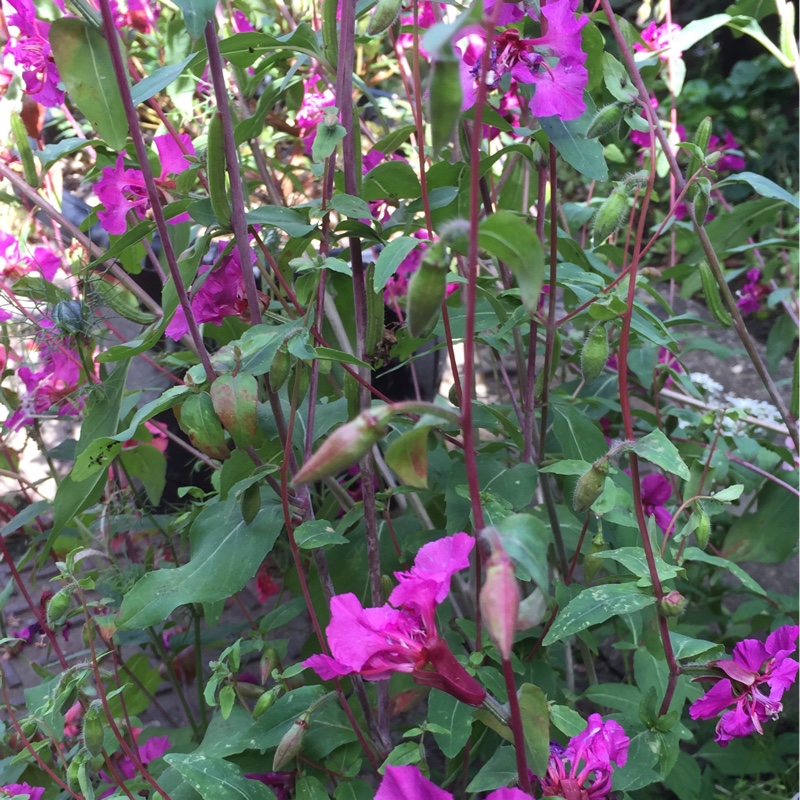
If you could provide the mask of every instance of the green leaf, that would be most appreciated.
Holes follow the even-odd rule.
[[[724,650],[723,645],[709,641],[695,638],[670,631],[670,638],[676,660],[685,659],[697,659],[700,655],[708,654],[721,655]],[[718,654],[713,652],[718,650]]]
[[[336,533],[330,522],[326,520],[310,520],[303,523],[294,530],[294,536],[297,546],[302,549],[310,549],[332,545],[348,543],[348,540],[340,534]]]
[[[559,613],[543,642],[545,646],[561,640],[590,627],[601,623],[614,616],[630,614],[655,603],[655,598],[652,594],[644,592],[632,583],[626,583],[593,587],[584,590],[565,607]]]
[[[729,503],[738,499],[742,494],[745,487],[741,484],[735,484],[724,489],[712,495],[712,499],[716,502]]]
[[[145,405],[135,413],[129,425],[124,429],[110,438],[122,442],[132,438],[141,424],[161,412],[174,406],[183,398],[189,395],[192,390],[187,386],[180,385],[169,388],[158,398]]]
[[[297,782],[295,792],[295,796],[296,800],[329,800],[329,795],[327,791],[319,780],[312,776],[303,776]]]
[[[316,225],[308,223],[307,218],[301,213],[294,209],[276,206],[262,206],[246,213],[246,218],[248,225],[258,224],[272,226],[285,231],[289,236],[299,238],[305,236],[315,229]]]
[[[388,155],[392,154],[400,148],[417,130],[415,125],[405,125],[396,129],[378,141],[373,147],[377,151]]]
[[[403,161],[393,161],[380,164],[371,170],[363,179],[361,196],[366,202],[391,198],[412,199],[420,196],[421,189],[418,177],[410,165]]]
[[[537,312],[539,299],[544,278],[544,252],[542,244],[533,227],[521,217],[511,212],[500,210],[486,218],[479,226],[479,245],[506,264],[516,278],[523,304],[531,318]]]
[[[87,22],[74,17],[59,17],[50,25],[49,38],[53,55],[61,78],[71,99],[89,121],[100,136],[115,150],[122,150],[125,146],[128,134],[128,125],[125,111],[115,77],[108,43],[99,31]]]
[[[575,459],[566,459],[539,469],[540,472],[564,475],[582,475],[591,467],[591,463],[583,460]]]
[[[395,273],[397,269],[406,257],[416,248],[422,244],[421,240],[413,237],[400,237],[389,242],[379,255],[375,265],[375,271],[373,284],[375,293],[382,292],[388,281]]]
[[[684,551],[683,558],[684,561],[694,561],[701,562],[717,566],[729,572],[735,577],[748,589],[753,592],[762,596],[767,596],[767,592],[742,568],[728,559],[711,555],[696,547],[689,547]],[[763,536],[765,527],[758,525],[759,535]]]
[[[567,736],[571,738],[583,732],[586,728],[586,722],[582,716],[575,710],[567,706],[556,704],[550,705],[550,718],[553,725],[560,731]]]
[[[404,484],[417,488],[427,488],[428,456],[428,440],[429,428],[425,426],[417,426],[403,434],[392,442],[386,453],[386,462]]]
[[[240,370],[235,376],[229,372],[216,378],[209,389],[214,411],[224,427],[230,434],[237,446],[246,448],[256,440],[257,427],[258,384],[254,376]]]
[[[340,124],[336,123],[327,123],[323,120],[317,125],[316,134],[312,147],[312,160],[317,163],[320,163],[331,156],[335,152],[339,142],[343,140],[347,134],[346,128]]]
[[[489,760],[480,770],[467,787],[468,793],[490,791],[509,784],[517,779],[517,770],[515,753],[513,747],[502,746],[497,749]]]
[[[41,176],[63,157],[89,146],[96,147],[104,145],[105,143],[96,139],[76,138],[68,138],[56,143],[47,145],[41,149],[34,151],[34,155],[39,159],[41,166]]]
[[[183,13],[185,25],[190,35],[193,39],[197,39],[203,36],[206,26],[213,18],[217,3],[216,0],[175,0],[176,5],[180,8]]]
[[[174,64],[170,64],[156,69],[153,73],[137,83],[131,90],[131,98],[135,106],[145,102],[160,92],[179,77],[189,63],[195,59],[198,54],[193,54]]]
[[[550,720],[547,699],[543,691],[538,687],[529,683],[524,683],[518,693],[521,716],[528,758],[529,767],[535,774],[544,775],[547,770],[547,766],[550,755]]]
[[[357,780],[349,780],[341,783],[337,786],[334,795],[334,800],[371,800],[374,796],[374,789],[368,784],[363,781]]]
[[[129,362],[117,366],[104,382],[102,386],[97,387],[88,401],[80,436],[76,449],[76,459],[96,440],[114,435],[118,427],[120,409]],[[49,551],[58,535],[75,515],[99,499],[105,480],[105,474],[101,471],[83,481],[78,481],[68,474],[63,479],[57,490],[54,502],[54,518],[53,525],[43,552]]]
[[[550,535],[542,522],[530,514],[513,514],[501,520],[497,527],[503,547],[517,566],[522,568],[546,594],[549,586],[549,576],[547,564],[547,551],[550,541]]]
[[[74,466],[70,474],[73,480],[80,482],[85,480],[93,474],[109,466],[122,449],[122,443],[106,437],[92,441],[76,458]]]
[[[275,800],[275,795],[266,785],[258,781],[245,778],[241,769],[232,763],[221,758],[194,754],[185,755],[179,754],[168,754],[164,756],[164,761],[172,766],[179,772],[186,782],[206,800],[270,800]]]
[[[673,40],[673,47],[675,51],[686,51],[699,41],[729,22],[732,17],[728,14],[720,13],[692,21],[681,30],[677,34]]]
[[[242,68],[250,66],[264,53],[282,50],[291,53],[305,53],[324,63],[327,63],[320,51],[317,42],[317,35],[308,23],[301,23],[289,34],[278,37],[265,33],[257,32],[248,32],[236,34],[225,39],[220,42],[220,50],[222,55],[234,65]]]
[[[642,693],[638,687],[628,684],[603,683],[587,688],[583,695],[599,707],[619,711],[632,718],[638,718],[638,712],[642,699]]]
[[[146,443],[140,443],[136,446],[131,448],[123,449],[120,455],[120,461],[127,474],[141,481],[145,489],[149,501],[153,506],[158,505],[166,485],[166,471],[167,463],[165,455],[153,445]]]
[[[742,172],[730,176],[718,182],[715,186],[720,187],[734,183],[747,183],[757,193],[764,197],[781,200],[800,210],[800,200],[796,197],[770,179],[752,172]]]
[[[602,433],[597,425],[583,413],[573,406],[567,405],[554,404],[552,408],[553,412],[553,431],[566,459],[581,460],[593,463],[607,452],[608,448]]]
[[[191,558],[188,563],[177,568],[163,568],[148,573],[133,586],[124,597],[117,621],[118,628],[125,630],[147,627],[164,621],[176,607],[189,603],[205,603],[225,599],[241,589],[255,574],[259,565],[271,550],[281,528],[282,511],[274,502],[263,500],[261,511],[250,525],[245,525],[237,499],[232,494],[227,500],[207,507],[198,515],[190,530]]]
[[[324,347],[318,347],[314,349],[316,359],[323,360],[332,361],[336,363],[354,365],[369,369],[371,367],[365,362],[352,355],[336,349]]]
[[[656,429],[636,442],[631,449],[644,459],[685,480],[689,480],[690,473],[678,450],[660,429]]]
[[[651,585],[650,573],[643,547],[621,547],[613,550],[601,551],[594,554],[595,558],[611,560],[618,562],[630,572],[647,583],[643,584],[640,580],[640,585]],[[675,567],[666,563],[657,552],[654,556],[658,574],[662,582],[674,579],[682,572],[681,568]]]
[[[372,219],[372,211],[366,202],[359,197],[347,194],[337,193],[331,198],[330,207],[342,215],[358,219]]]
[[[588,109],[580,119],[564,122],[556,116],[539,118],[539,122],[553,145],[565,161],[586,177],[592,180],[606,181],[608,177],[608,169],[603,153],[603,145],[596,139],[588,139],[585,134],[594,115],[593,109]]]
[[[450,695],[440,691],[434,691],[429,695],[428,704],[428,722],[442,727],[448,733],[433,733],[437,744],[447,758],[455,758],[460,752],[470,737],[474,720],[472,713],[473,709]]]
[[[28,505],[20,511],[8,522],[0,529],[0,536],[5,536],[18,530],[44,512],[50,508],[50,501],[46,500],[38,500]]]

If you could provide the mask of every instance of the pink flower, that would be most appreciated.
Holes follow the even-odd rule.
[[[566,748],[552,743],[546,776],[537,778],[545,797],[561,797],[567,800],[606,800],[611,789],[613,769],[612,763],[621,767],[625,765],[630,741],[622,727],[615,721],[604,722],[599,714],[591,714],[588,720],[587,728],[580,734],[570,740]]]
[[[387,680],[393,672],[410,672],[416,682],[448,692],[464,702],[478,706],[487,695],[482,686],[464,670],[436,629],[435,608],[448,594],[451,577],[457,571],[467,568],[474,541],[466,532],[425,544],[420,550],[410,571],[394,573],[398,583],[389,598],[389,603],[378,608],[363,608],[357,597],[351,593],[334,596],[331,601],[331,620],[326,630],[328,641],[333,657],[317,654],[306,660],[303,666],[312,667],[323,680],[358,672],[367,680]]]
[[[795,681],[800,664],[788,656],[795,651],[800,626],[782,626],[768,636],[765,643],[752,639],[743,640],[734,647],[733,658],[709,662],[727,677],[710,678],[718,681],[705,695],[694,702],[690,708],[691,719],[711,719],[730,706],[735,708],[724,713],[717,724],[715,740],[724,748],[732,738],[748,736],[755,732],[763,735],[762,723],[770,719],[777,719],[782,710],[781,699],[784,693]],[[762,689],[768,690],[768,696]]]
[[[588,21],[586,14],[575,18],[569,0],[556,0],[541,9],[541,13],[547,21],[547,32],[539,38],[523,39],[518,28],[508,28],[500,32],[492,44],[490,67],[485,79],[488,89],[498,88],[503,77],[510,73],[513,92],[516,84],[533,84],[536,90],[529,104],[530,112],[538,117],[557,116],[563,120],[570,120],[581,116],[585,108],[583,93],[588,80],[588,73],[584,66],[586,55],[581,48],[581,30]],[[485,47],[482,28],[472,28],[455,44],[462,57],[460,70],[463,93],[462,111],[472,107],[476,99]],[[504,9],[503,15],[514,14]]]
[[[80,722],[83,717],[84,713],[83,707],[80,702],[76,701],[67,711],[64,718],[64,726],[63,731],[65,736],[72,737],[79,735],[81,728]]]
[[[46,247],[35,247],[32,256],[21,256],[18,238],[10,233],[0,232],[0,275],[14,279],[36,271],[40,272],[46,280],[52,281],[61,265],[61,258]]]
[[[274,772],[255,774],[245,774],[245,778],[258,781],[270,787],[278,800],[289,800],[295,784],[295,776],[293,772],[283,771],[285,772]]]
[[[28,796],[28,800],[41,800],[46,789],[39,787],[31,787],[28,783],[15,784],[6,784],[0,788],[0,792],[5,793],[1,796],[7,796],[12,798]]]
[[[259,567],[256,576],[256,591],[259,602],[264,603],[271,597],[279,593],[281,588],[279,584],[275,582],[271,575],[266,562]]]
[[[133,728],[131,732],[134,740],[137,756],[142,765],[146,765],[164,755],[172,745],[167,736],[157,737],[152,737],[143,745],[137,744],[142,728]],[[137,775],[137,770],[129,756],[123,755],[116,764],[117,772],[126,780],[132,780]],[[99,776],[107,783],[116,785],[116,781],[112,780],[102,769]],[[110,796],[115,793],[115,789],[111,788],[99,796],[98,800]]]
[[[395,767],[390,765],[386,767],[383,778],[373,800],[453,800],[453,795],[437,786],[421,774],[418,767],[413,765]],[[529,795],[517,788],[501,788],[490,793],[485,800],[530,800]]]
[[[205,279],[197,290],[192,293],[191,305],[195,319],[200,324],[209,322],[219,326],[226,317],[240,316],[247,311],[243,278],[238,251],[235,247],[221,262],[215,269],[210,265],[202,265],[198,279],[205,274]],[[175,314],[165,331],[166,336],[176,341],[188,332],[188,324],[182,307],[178,306]],[[251,249],[252,264],[256,261],[255,254]]]
[[[634,50],[638,52],[658,51],[660,60],[668,60],[670,56],[669,50],[673,47],[672,43],[677,35],[682,29],[680,25],[675,23],[657,25],[655,21],[651,23],[641,34],[645,44],[633,43]],[[675,50],[671,55],[676,58],[680,58],[683,52],[679,50]]]
[[[33,0],[7,0],[17,13],[8,16],[7,22],[9,26],[18,30],[17,34],[12,36],[4,47],[4,54],[10,54],[18,66],[22,67],[26,94],[30,95],[32,99],[46,107],[58,106],[64,102],[64,92],[57,87],[60,79],[48,38],[50,25],[37,19]]]
[[[729,151],[739,151],[741,148],[730,130],[726,130],[724,139],[720,140],[717,136],[712,134],[709,141],[709,152],[719,152],[724,153],[714,165],[714,169],[718,171],[743,171],[746,167],[746,163],[743,157]]]
[[[668,480],[663,475],[657,473],[646,476],[641,482],[641,502],[646,516],[655,516],[656,525],[665,533],[672,519],[671,513],[665,508],[665,503],[670,499],[672,490]]]
[[[755,268],[750,270],[746,273],[747,281],[737,293],[740,297],[737,301],[737,305],[741,310],[743,315],[748,315],[759,311],[761,307],[762,299],[770,290],[768,286],[760,281],[761,273],[759,269]]]
[[[139,169],[124,169],[124,154],[120,152],[114,167],[107,167],[102,170],[102,177],[94,187],[95,193],[106,209],[98,211],[98,219],[105,230],[112,234],[123,234],[127,229],[127,212],[132,211],[142,220],[150,205],[143,174]],[[168,179],[168,175],[182,172],[189,167],[190,163],[172,136],[168,134],[154,138],[162,166],[161,174],[156,180],[156,184],[166,200],[170,200],[167,190],[174,189],[174,181]],[[194,149],[189,134],[181,134],[180,138],[189,154],[194,155]],[[184,212],[168,220],[172,224],[190,220],[189,215]]]
[[[428,0],[420,0],[418,3],[418,14],[417,23],[420,31],[426,30],[433,26],[436,22],[436,17],[434,13],[434,4]],[[413,49],[414,33],[400,33],[397,38],[397,46],[404,50],[409,50]],[[413,14],[401,15],[400,23],[402,27],[413,26],[414,22],[414,18]],[[421,34],[419,50],[420,54],[423,58],[428,59],[429,55],[422,45]],[[445,5],[442,3],[437,3],[440,9]]]
[[[310,154],[316,135],[317,126],[323,119],[325,115],[325,109],[336,104],[334,92],[327,85],[322,91],[318,88],[320,80],[317,75],[313,75],[304,81],[304,94],[302,104],[295,117],[295,123],[303,140],[306,153]]]

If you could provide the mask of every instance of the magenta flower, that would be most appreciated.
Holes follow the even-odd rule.
[[[390,765],[386,767],[383,778],[373,800],[453,800],[453,795],[437,786],[421,774],[418,767],[413,765],[395,767]],[[529,795],[517,788],[500,788],[490,793],[484,800],[530,800]]]
[[[721,152],[723,154],[713,167],[718,171],[743,171],[746,167],[746,163],[743,157],[731,151],[740,151],[741,147],[733,135],[730,130],[726,130],[724,139],[720,140],[720,138],[712,134],[709,141],[709,152]]]
[[[327,87],[321,90],[318,87],[320,78],[316,75],[312,75],[303,82],[304,94],[302,103],[295,117],[295,123],[305,147],[306,154],[310,154],[316,137],[317,125],[325,118],[325,109],[335,105],[335,96],[332,90]]]
[[[743,640],[734,647],[733,658],[713,661],[709,663],[718,668],[725,677],[710,678],[718,681],[705,695],[694,702],[690,708],[691,719],[711,719],[733,704],[733,709],[725,712],[717,723],[715,741],[724,748],[732,738],[748,736],[755,732],[763,735],[762,723],[770,719],[777,719],[782,710],[781,699],[784,693],[795,681],[800,664],[788,656],[795,651],[800,626],[782,626],[768,636],[765,643],[752,639]]]
[[[157,737],[152,737],[143,745],[137,744],[142,728],[131,728],[138,759],[142,764],[146,765],[162,756],[168,751],[172,744],[167,736]],[[129,756],[123,755],[116,764],[116,769],[125,780],[132,780],[137,774],[137,770]],[[107,783],[118,785],[102,769],[99,776]],[[108,797],[115,793],[115,788],[110,788],[99,796],[98,800]]]
[[[25,797],[27,794],[28,800],[41,800],[46,789],[39,787],[33,787],[26,783],[16,784],[7,784],[1,787],[0,791],[3,797]]]
[[[451,575],[469,566],[469,555],[475,542],[467,533],[459,533],[422,546],[410,571],[394,573],[399,583],[389,597],[389,603],[378,608],[363,608],[357,597],[351,593],[334,596],[331,601],[331,620],[326,630],[328,641],[333,657],[321,654],[311,656],[303,665],[313,668],[323,680],[359,672],[366,680],[386,680],[395,672],[411,673],[416,682],[445,691],[470,705],[479,705],[486,696],[485,690],[459,663],[436,629],[435,608],[448,595]]]
[[[507,28],[500,32],[492,44],[490,67],[485,79],[488,89],[496,89],[506,74],[511,75],[513,92],[519,84],[531,84],[535,86],[535,92],[529,104],[530,111],[537,117],[557,116],[563,120],[570,120],[581,116],[585,109],[583,93],[588,80],[588,73],[584,66],[586,55],[581,48],[581,30],[588,21],[587,15],[575,17],[569,0],[555,0],[542,8],[541,12],[547,23],[547,32],[539,38],[522,39],[518,28]],[[462,57],[460,70],[463,93],[462,110],[470,109],[475,104],[482,66],[483,55],[486,45],[482,28],[472,28],[455,44]],[[513,10],[504,8],[502,14],[504,19],[515,15]]]
[[[436,22],[436,16],[434,12],[434,4],[428,0],[420,0],[418,3],[418,27],[420,31],[426,30],[433,26]],[[400,49],[409,50],[413,49],[414,34],[402,32],[397,36],[397,45]],[[409,27],[414,25],[414,13],[400,16],[400,23],[402,27]],[[421,36],[420,37],[419,53],[422,57],[428,60],[429,54],[422,45]],[[436,3],[440,9],[445,8],[444,3]]]
[[[52,53],[48,37],[50,24],[37,20],[33,0],[8,0],[9,4],[18,12],[7,17],[8,26],[17,29],[18,33],[12,36],[6,44],[3,53],[11,55],[17,65],[21,67],[26,94],[30,95],[32,99],[46,107],[58,106],[64,102],[64,92],[58,88],[60,78]]]
[[[143,174],[139,169],[124,169],[124,154],[120,152],[114,167],[107,167],[102,170],[102,176],[94,188],[95,193],[106,209],[98,211],[98,219],[103,228],[111,234],[123,234],[127,229],[127,213],[132,210],[140,220],[144,219],[150,204]],[[171,199],[167,191],[174,189],[175,183],[167,176],[182,172],[190,166],[190,162],[171,135],[165,135],[153,138],[159,154],[162,170],[155,183],[166,201]],[[189,134],[181,134],[180,138],[188,153],[194,156],[194,149]],[[189,215],[184,212],[168,220],[172,224],[191,220]]]
[[[285,771],[283,772],[275,772],[252,774],[245,774],[245,778],[258,781],[270,787],[278,800],[289,800],[293,791],[295,783],[295,774],[292,772]]]
[[[634,43],[634,51],[643,52],[653,51],[658,53],[659,60],[667,60],[671,57],[669,51],[673,46],[673,41],[682,28],[679,24],[674,23],[658,25],[653,21],[641,34],[644,44]],[[672,57],[678,58],[682,57],[682,51],[676,50],[672,53]]]
[[[741,310],[743,315],[748,315],[756,312],[760,310],[763,297],[770,291],[768,286],[760,281],[761,273],[759,269],[755,268],[750,270],[746,273],[747,281],[737,293],[740,297],[737,301],[737,305]]]
[[[198,324],[209,323],[220,325],[226,317],[241,316],[247,312],[248,307],[245,295],[243,276],[238,253],[238,248],[234,248],[214,269],[212,265],[202,265],[198,278],[207,276],[197,290],[192,292],[191,305],[195,319]],[[177,341],[188,332],[188,324],[182,307],[178,306],[174,316],[165,331],[165,335]],[[251,250],[252,264],[256,261],[255,253]]]
[[[545,797],[560,797],[566,800],[606,800],[611,789],[613,769],[612,763],[620,767],[625,766],[630,741],[621,725],[612,720],[604,722],[599,714],[591,714],[588,720],[587,728],[580,734],[570,740],[566,748],[551,742],[551,752],[545,777],[536,776]]]
[[[656,525],[665,533],[673,517],[665,507],[666,502],[670,499],[672,491],[669,481],[661,474],[656,473],[646,476],[641,482],[641,500],[646,517],[655,516]]]
[[[36,247],[31,256],[21,256],[18,239],[10,233],[0,232],[0,275],[14,279],[22,277],[28,273],[38,271],[47,281],[52,281],[61,265],[61,258],[46,247]]]

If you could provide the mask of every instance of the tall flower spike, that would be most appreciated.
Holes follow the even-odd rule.
[[[485,690],[459,663],[436,629],[435,608],[447,595],[452,574],[469,566],[469,555],[474,545],[474,539],[464,532],[426,544],[419,552],[410,571],[394,573],[399,583],[391,593],[388,604],[377,608],[363,608],[357,597],[351,593],[334,596],[331,601],[331,621],[325,631],[333,657],[317,654],[306,660],[303,666],[312,667],[323,680],[359,672],[366,680],[386,680],[395,672],[409,672],[417,683],[440,689],[471,705],[480,705],[486,696]]]

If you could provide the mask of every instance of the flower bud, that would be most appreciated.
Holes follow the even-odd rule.
[[[581,368],[585,382],[590,383],[598,378],[608,360],[609,354],[608,336],[605,328],[602,324],[598,324],[591,331],[581,351]]]
[[[486,578],[479,597],[481,613],[488,631],[503,660],[508,660],[511,654],[520,606],[520,594],[514,571],[514,565],[500,543],[499,537],[495,532],[492,543],[492,555],[486,565]]]
[[[295,485],[312,482],[333,475],[359,461],[388,431],[387,422],[393,411],[389,405],[370,410],[367,410],[332,433],[321,446],[303,466],[294,479]]]
[[[707,116],[701,121],[691,142],[698,147],[705,157],[710,141],[712,126],[711,118]],[[701,166],[701,159],[695,155],[691,156],[687,172],[687,179],[694,175]]]
[[[104,736],[104,721],[105,717],[101,701],[95,700],[90,705],[85,714],[83,722],[82,737],[83,743],[89,753],[93,756],[98,756],[102,752]]]
[[[687,599],[677,591],[673,590],[663,597],[659,604],[659,610],[663,617],[677,617],[684,613],[687,605]]]
[[[310,368],[304,361],[298,360],[289,378],[288,387],[288,394],[290,401],[296,399],[296,404],[299,408],[307,393],[310,385]]]
[[[576,513],[586,513],[603,492],[606,477],[609,469],[608,462],[605,458],[600,458],[579,478],[574,491],[573,500],[573,507]]]
[[[274,392],[278,392],[285,383],[288,378],[292,364],[292,360],[287,347],[286,343],[283,343],[276,352],[273,358],[268,374],[268,378],[270,389]]]
[[[284,765],[297,756],[301,750],[302,746],[309,725],[310,715],[307,711],[295,720],[293,724],[281,739],[276,749],[273,761],[273,771],[280,771]]]
[[[435,243],[424,257],[420,266],[410,279],[407,294],[407,323],[410,334],[414,337],[426,336],[431,332],[438,320],[441,306],[446,294],[447,266],[444,262],[444,252],[440,243]]]
[[[280,687],[277,686],[265,692],[260,696],[253,709],[253,718],[257,719],[261,716],[273,705],[281,690]]]
[[[369,36],[376,36],[382,34],[392,26],[399,16],[402,4],[402,0],[378,0],[370,18],[367,31]]]
[[[695,533],[697,544],[700,549],[705,549],[708,542],[711,530],[711,523],[709,515],[701,505],[698,505],[694,513],[698,515],[698,524]]]
[[[266,684],[276,666],[279,664],[279,656],[277,651],[274,647],[269,647],[264,652],[260,661],[260,676],[262,684]]]
[[[62,624],[66,619],[71,602],[71,598],[76,588],[72,584],[63,588],[52,597],[47,606],[47,622],[48,626],[53,627]]]
[[[50,314],[52,321],[62,334],[70,335],[71,334],[81,333],[86,328],[86,321],[84,312],[84,308],[81,302],[76,300],[62,300],[53,307]]]
[[[599,110],[590,124],[586,134],[587,138],[597,138],[602,137],[618,129],[624,114],[624,107],[619,103],[612,103],[604,107]]]
[[[595,217],[593,229],[593,243],[596,247],[602,243],[620,228],[628,217],[629,209],[627,193],[616,189],[601,205]]]

